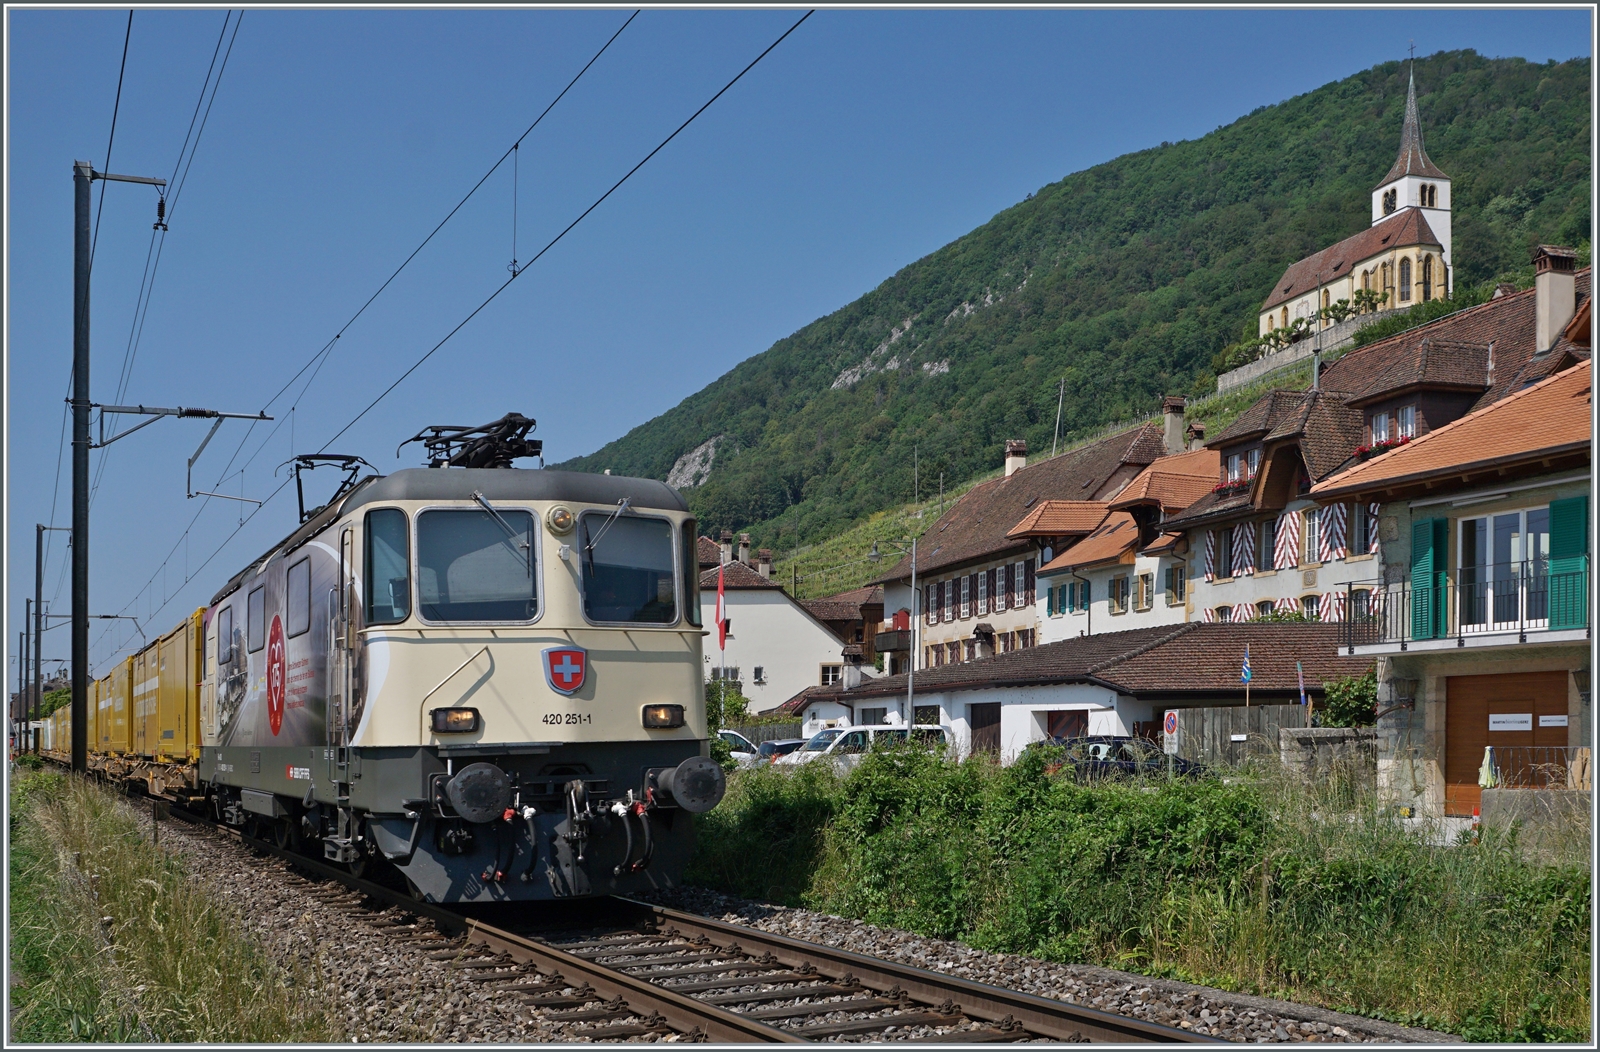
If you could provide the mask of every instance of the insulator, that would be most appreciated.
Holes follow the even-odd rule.
[[[164,220],[165,216],[165,201],[164,196],[158,198],[157,215],[158,220]]]

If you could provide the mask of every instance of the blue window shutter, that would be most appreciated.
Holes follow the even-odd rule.
[[[1588,627],[1588,496],[1551,501],[1550,508],[1549,616],[1551,629],[1568,629]]]

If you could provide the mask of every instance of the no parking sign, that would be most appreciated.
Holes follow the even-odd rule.
[[[1163,748],[1165,753],[1176,755],[1178,751],[1178,713],[1172,709],[1165,712],[1163,724]]]

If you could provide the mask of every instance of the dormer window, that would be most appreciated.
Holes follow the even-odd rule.
[[[1397,408],[1395,415],[1395,427],[1396,437],[1411,439],[1415,437],[1416,406],[1412,405],[1408,405]]]
[[[1247,477],[1252,478],[1256,475],[1259,467],[1261,451],[1258,449],[1252,449],[1248,451],[1246,459],[1248,473]]]
[[[1371,441],[1374,445],[1388,441],[1390,437],[1390,419],[1387,412],[1379,412],[1373,414],[1371,422]]]
[[[1240,454],[1235,453],[1228,456],[1227,461],[1227,469],[1225,481],[1237,481],[1240,477],[1240,473],[1242,465],[1242,458]]]

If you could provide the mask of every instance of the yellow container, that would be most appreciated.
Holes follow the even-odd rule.
[[[131,729],[133,670],[134,659],[130,657],[124,659],[115,666],[109,678],[108,721],[106,752],[113,755],[127,754],[132,750]]]
[[[204,609],[197,611],[166,636],[158,640],[158,694],[156,708],[157,736],[154,740],[155,754],[166,761],[183,762],[196,757],[198,750],[198,686],[203,630]]]
[[[135,654],[133,658],[132,693],[132,753],[141,757],[153,757],[156,742],[160,739],[156,723],[156,711],[159,681],[158,642]]]
[[[88,730],[86,738],[86,749],[89,754],[101,753],[101,700],[105,693],[103,679],[95,679],[90,682],[86,709]]]

